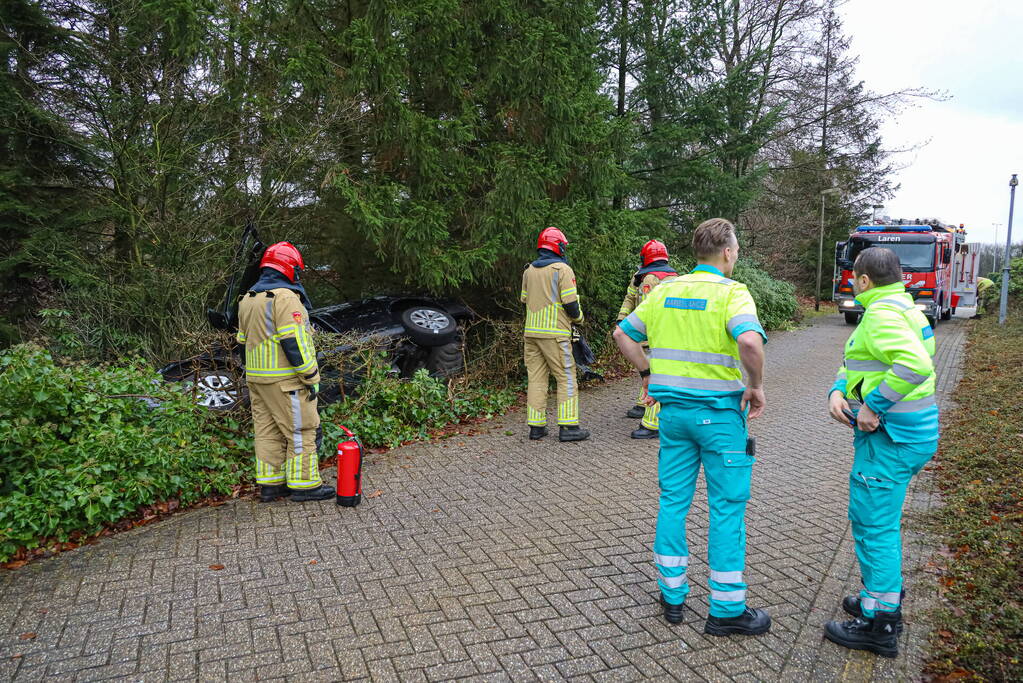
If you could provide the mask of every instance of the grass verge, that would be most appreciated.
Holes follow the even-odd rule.
[[[939,590],[944,605],[936,616],[936,627],[932,635],[932,653],[926,672],[937,680],[1023,680],[1023,498],[1023,407],[1018,396],[1023,382],[1023,303],[1016,301],[1006,326],[999,326],[995,315],[971,322],[963,378],[956,392],[960,403],[944,430],[935,470],[945,505],[935,513],[938,531],[944,542]]]

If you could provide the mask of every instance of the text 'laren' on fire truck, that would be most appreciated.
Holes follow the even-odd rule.
[[[949,320],[959,306],[973,307],[975,303],[978,255],[972,254],[966,241],[966,230],[962,225],[952,226],[933,219],[911,221],[900,219],[891,221],[879,221],[875,224],[858,226],[846,242],[836,242],[836,250],[834,299],[848,324],[857,324],[864,309],[854,298],[852,265],[860,252],[871,247],[883,247],[893,250],[899,257],[903,272],[903,282],[919,308],[928,318],[933,327],[940,320]]]

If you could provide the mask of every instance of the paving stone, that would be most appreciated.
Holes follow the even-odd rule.
[[[702,475],[688,522],[692,589],[682,625],[668,625],[661,616],[651,551],[657,508],[657,444],[627,437],[635,422],[622,417],[638,386],[633,378],[583,391],[581,417],[594,436],[588,443],[530,442],[518,411],[483,424],[478,435],[414,445],[366,458],[365,487],[386,493],[351,510],[327,502],[258,504],[250,499],[190,512],[0,575],[0,680],[310,680],[434,681],[461,678],[501,681],[571,680],[914,680],[920,678],[929,627],[925,610],[937,603],[932,579],[920,570],[934,549],[919,519],[940,502],[928,471],[916,479],[908,495],[905,540],[907,626],[896,661],[844,650],[821,639],[821,624],[840,615],[840,598],[858,589],[859,575],[846,513],[851,434],[828,418],[823,394],[831,382],[850,328],[831,315],[802,330],[774,334],[767,348],[767,413],[750,425],[759,445],[747,518],[749,602],[769,609],[775,621],[771,633],[755,638],[715,638],[701,633],[707,612],[707,505]],[[960,376],[965,324],[957,319],[937,327],[938,397],[947,411]],[[206,569],[213,562],[226,565],[220,573]]]

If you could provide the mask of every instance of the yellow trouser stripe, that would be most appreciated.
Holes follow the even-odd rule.
[[[558,406],[558,425],[575,425],[579,423],[578,402],[578,397],[572,397]]]
[[[285,473],[283,469],[261,461],[262,460],[256,459],[256,483],[262,485],[279,485],[285,483]]]
[[[537,410],[527,405],[527,421],[530,426],[546,426],[546,412],[542,410]]]

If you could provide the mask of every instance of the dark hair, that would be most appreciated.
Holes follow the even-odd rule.
[[[715,256],[725,248],[730,246],[736,239],[734,227],[728,220],[721,218],[714,218],[705,221],[698,226],[694,232],[692,246],[697,258],[706,258]]]
[[[902,280],[902,269],[898,256],[890,249],[878,247],[872,247],[864,250],[857,256],[853,268],[855,275],[867,275],[875,286],[886,286]]]

